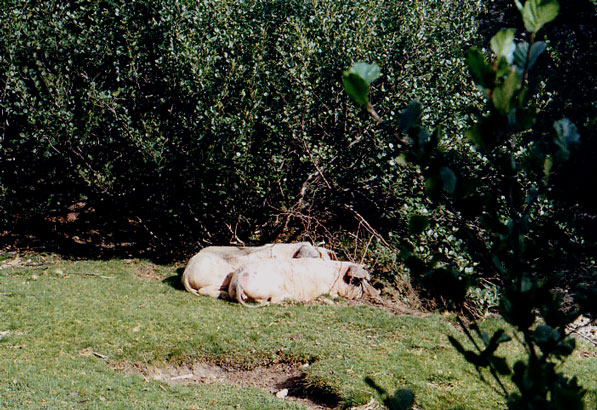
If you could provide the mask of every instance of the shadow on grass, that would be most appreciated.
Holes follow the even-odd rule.
[[[173,275],[166,278],[162,280],[162,283],[164,283],[177,290],[184,291],[185,289],[181,281],[182,275],[184,271],[184,268],[178,268],[176,271],[176,275]]]

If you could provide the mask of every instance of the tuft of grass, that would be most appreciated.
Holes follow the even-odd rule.
[[[445,337],[451,335],[467,343],[449,319],[440,315],[418,316],[398,316],[367,306],[293,304],[256,309],[247,309],[235,303],[192,295],[179,289],[175,266],[159,266],[140,260],[76,261],[40,257],[43,263],[0,269],[0,332],[7,332],[0,339],[0,408],[115,409],[134,407],[150,409],[229,408],[239,405],[243,409],[304,409],[301,404],[280,400],[258,389],[219,385],[175,386],[113,369],[128,366],[191,365],[197,361],[231,365],[244,368],[281,362],[305,364],[306,382],[320,390],[331,392],[339,398],[342,406],[366,403],[373,394],[364,382],[366,375],[388,389],[409,388],[416,394],[417,406],[424,409],[477,409],[482,402],[485,409],[502,409],[504,405],[498,394],[483,384],[474,369],[459,356]],[[589,357],[574,356],[565,364],[567,372],[578,375],[583,386],[589,390],[587,401],[589,407],[597,402],[596,350],[587,344],[580,348],[590,353]],[[520,352],[511,348],[502,352],[512,363]],[[492,318],[484,324],[492,328],[504,323]]]

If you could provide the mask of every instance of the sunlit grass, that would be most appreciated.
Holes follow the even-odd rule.
[[[243,409],[301,408],[299,404],[285,402],[257,389],[228,386],[174,386],[115,370],[118,365],[136,363],[146,367],[164,364],[189,364],[199,360],[248,367],[280,361],[310,364],[305,369],[308,382],[337,394],[343,405],[365,403],[373,394],[362,379],[368,375],[390,391],[402,386],[415,392],[418,407],[425,409],[478,409],[481,402],[486,409],[503,409],[504,405],[499,395],[480,381],[476,371],[458,355],[448,342],[446,334],[464,339],[449,319],[439,315],[419,316],[396,316],[368,306],[349,306],[340,302],[334,305],[293,305],[248,309],[234,303],[195,296],[175,288],[177,274],[175,266],[157,266],[141,261],[68,261],[52,258],[38,266],[0,269],[0,332],[8,332],[0,341],[0,408],[104,409],[139,408],[155,409],[230,408],[238,403]],[[595,405],[597,393],[597,360],[592,349],[593,357],[573,356],[566,365],[566,370],[579,376],[581,383],[590,390],[587,403]],[[519,352],[516,348],[503,349],[502,353],[512,361]],[[501,324],[494,318],[485,325],[495,327]]]

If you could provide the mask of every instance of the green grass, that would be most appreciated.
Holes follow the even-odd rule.
[[[119,365],[136,363],[146,367],[168,364],[190,364],[196,361],[226,363],[247,367],[279,361],[311,364],[306,370],[308,383],[335,392],[344,406],[367,402],[373,393],[362,380],[368,375],[390,391],[402,386],[415,392],[418,407],[425,409],[478,409],[481,402],[486,409],[500,409],[504,407],[498,395],[480,381],[474,369],[459,356],[447,341],[447,333],[464,340],[448,319],[437,314],[424,317],[396,316],[368,306],[326,305],[304,305],[274,306],[261,309],[246,309],[234,303],[195,296],[174,288],[176,269],[172,266],[156,266],[140,261],[70,261],[50,258],[41,266],[0,269],[0,331],[10,331],[0,341],[0,409],[44,408],[53,409],[121,409],[133,407],[147,409],[230,409],[239,404],[242,409],[282,409],[303,408],[299,404],[283,401],[257,389],[214,385],[174,386],[113,369]],[[565,365],[566,372],[577,375],[588,391],[587,404],[590,409],[597,403],[597,358],[574,355]],[[519,351],[502,349],[503,354],[513,361]],[[81,354],[86,349],[105,355],[107,359]],[[485,323],[494,328],[502,323],[495,319]],[[594,352],[588,345],[581,345],[582,350]]]

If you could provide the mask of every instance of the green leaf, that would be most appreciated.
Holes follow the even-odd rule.
[[[515,71],[511,71],[504,81],[498,86],[494,88],[492,95],[492,101],[496,109],[503,115],[507,115],[513,107],[512,100],[516,92],[521,86],[521,79],[519,74]]]
[[[419,235],[425,231],[429,227],[430,223],[429,218],[423,215],[417,214],[410,214],[408,224],[408,229],[411,234],[415,235]]]
[[[593,286],[597,281],[597,271],[596,269],[588,279],[587,277],[587,282],[576,285],[574,292],[575,292],[575,300],[577,300],[580,307],[580,311],[583,312],[590,313],[593,317],[597,317],[597,303],[594,301],[597,300],[597,286]]]
[[[505,126],[504,116],[497,113],[493,113],[489,116],[479,118],[478,122],[470,129],[466,133],[467,137],[475,144],[480,151],[485,153],[492,150],[497,146],[504,142],[502,129],[503,130]]]
[[[546,24],[555,19],[559,11],[559,4],[557,0],[528,0],[524,5],[522,12],[523,19],[526,30],[532,33],[536,33]]]
[[[376,64],[370,64],[362,62],[358,62],[360,63],[356,63],[350,68],[349,73],[355,74],[362,78],[369,86],[373,82],[380,77],[381,73],[379,66]]]
[[[532,290],[534,283],[530,277],[524,274],[520,280],[520,292],[522,293],[526,293]]]
[[[495,81],[495,74],[486,60],[482,52],[477,48],[473,47],[467,51],[467,64],[472,77],[473,77],[474,82],[484,88],[493,88]]]
[[[452,302],[456,304],[462,303],[466,295],[467,290],[471,282],[469,278],[460,274],[456,267],[451,266],[434,269],[427,273],[423,279],[424,286],[433,293],[444,298],[448,301]]]
[[[543,167],[543,171],[545,176],[549,176],[553,167],[553,158],[549,155],[545,157]]]
[[[497,234],[503,235],[507,233],[507,227],[501,222],[499,217],[493,213],[484,213],[480,218],[480,223],[482,227],[486,229],[494,232]]]
[[[572,144],[577,143],[580,138],[577,128],[568,118],[563,118],[555,122],[553,126],[556,131],[559,143],[563,146],[568,147]]]
[[[524,131],[529,129],[535,124],[536,116],[535,111],[531,109],[527,108],[521,108],[516,110],[516,128],[520,131]]]
[[[508,75],[512,69],[512,68],[508,61],[503,57],[499,57],[497,58],[496,69],[496,77],[498,78],[502,78]]]
[[[502,29],[495,35],[494,35],[490,41],[491,47],[495,54],[499,57],[505,58],[508,63],[512,64],[514,51],[516,47],[514,41],[515,29]]]
[[[418,125],[422,112],[422,108],[421,104],[419,100],[413,100],[401,113],[398,122],[398,130],[402,133],[406,133],[413,125]]]
[[[369,85],[381,75],[379,65],[360,62],[354,64],[350,69],[343,74],[343,79],[345,90],[354,101],[361,106],[366,105],[369,101]]]
[[[433,197],[437,194],[438,182],[438,177],[435,175],[431,175],[433,176],[428,177],[425,182],[424,191],[428,196]]]
[[[434,148],[434,139],[427,129],[424,128],[417,125],[414,125],[409,128],[408,133],[409,140],[411,145],[411,154],[415,156],[416,161],[422,161],[424,157],[430,154],[430,150]]]
[[[555,139],[555,143],[559,148],[559,152],[555,153],[558,160],[565,161],[569,159],[572,146],[578,142],[580,138],[575,124],[566,118],[561,119],[561,120],[554,122],[554,129],[556,130],[557,136]]]
[[[449,167],[443,167],[440,169],[440,173],[443,184],[443,190],[449,194],[453,194],[455,190],[456,186],[457,179],[456,175]]]
[[[394,159],[396,163],[397,164],[401,166],[407,166],[408,164],[408,162],[405,154],[401,154]]]
[[[565,356],[569,356],[574,350],[576,346],[576,340],[570,337],[568,337],[558,342],[553,352],[554,355],[565,357]]]
[[[481,152],[485,153],[489,151],[488,147],[485,142],[482,126],[479,124],[475,124],[471,129],[467,130],[465,134],[471,141]]]
[[[510,294],[506,294],[507,292],[501,296],[499,304],[499,310],[504,320],[520,329],[525,329],[531,326],[535,320],[534,312],[528,307],[528,295],[523,295],[518,292],[510,292]]]
[[[531,49],[531,53],[529,59],[529,65],[528,69],[530,70],[534,65],[538,57],[546,50],[547,46],[546,42],[541,41],[537,41],[532,45]]]
[[[344,87],[348,95],[358,104],[362,106],[367,104],[369,101],[369,86],[366,81],[357,74],[353,73],[345,72],[343,78]]]
[[[545,50],[547,46],[545,42],[539,41],[534,43],[531,49],[530,55],[528,57],[528,66],[527,63],[527,55],[529,48],[529,44],[526,42],[521,42],[517,44],[513,54],[513,62],[517,70],[520,74],[524,73],[526,64],[526,70],[529,71],[532,69],[538,58]]]

